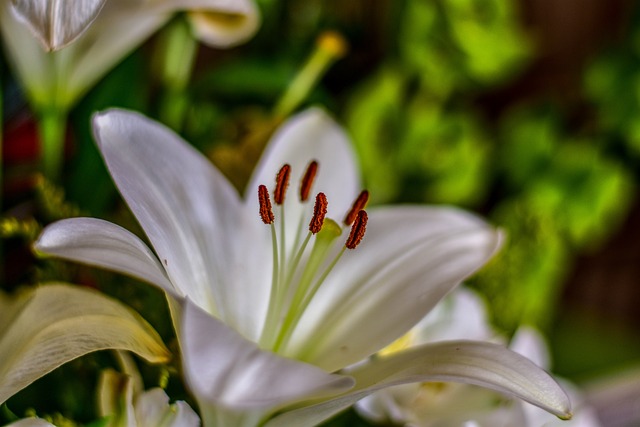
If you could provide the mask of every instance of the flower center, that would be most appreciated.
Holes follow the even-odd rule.
[[[268,189],[265,185],[258,186],[259,211],[262,221],[271,227],[273,259],[273,270],[270,300],[266,319],[260,340],[261,347],[278,352],[286,348],[297,325],[316,293],[347,249],[353,250],[360,244],[365,233],[368,217],[364,209],[368,200],[368,191],[363,191],[354,202],[344,220],[345,226],[352,226],[349,235],[336,256],[330,257],[337,239],[342,233],[342,227],[333,220],[326,217],[328,205],[327,195],[321,192],[316,195],[313,213],[308,224],[306,236],[304,230],[304,217],[298,225],[293,247],[287,252],[286,241],[284,203],[292,168],[285,164],[276,175],[276,185],[273,195],[273,202],[279,208],[277,225]],[[318,162],[312,161],[308,166],[300,182],[299,203],[307,204],[318,169]]]

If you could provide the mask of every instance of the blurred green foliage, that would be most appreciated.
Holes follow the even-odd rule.
[[[640,123],[637,119],[640,113],[640,8],[635,7],[630,17],[629,26],[620,43],[609,47],[587,68],[584,78],[584,86],[587,97],[593,104],[596,113],[593,119],[596,126],[604,131],[611,142],[624,149],[629,158],[633,160],[636,166],[640,160]]]
[[[534,53],[533,46],[517,24],[513,3],[498,1],[432,1],[408,0],[401,15],[396,55],[392,55],[350,96],[346,112],[346,120],[362,162],[365,180],[376,202],[392,201],[462,205],[483,211],[506,232],[506,242],[499,256],[473,280],[473,284],[488,296],[494,323],[511,333],[523,322],[544,328],[549,326],[566,276],[577,253],[594,248],[614,231],[629,209],[635,183],[628,166],[609,150],[608,135],[600,128],[570,133],[566,119],[559,110],[534,103],[522,105],[489,121],[476,102],[478,95],[497,87],[516,75]],[[614,128],[620,126],[616,96],[607,86],[623,79],[596,67],[596,76],[587,79],[593,87],[591,91],[607,97],[613,107],[611,118],[603,117]],[[628,91],[624,96],[637,102],[639,91]],[[637,126],[633,120],[629,120],[629,127]]]

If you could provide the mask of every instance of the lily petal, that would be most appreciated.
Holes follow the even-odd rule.
[[[36,251],[61,258],[117,271],[143,280],[156,285],[170,294],[175,296],[178,291],[173,286],[167,277],[165,271],[154,254],[137,236],[125,229],[115,224],[103,220],[92,218],[70,218],[53,223],[45,228],[33,246]]]
[[[311,108],[291,118],[281,126],[268,145],[256,168],[245,193],[245,199],[251,211],[258,212],[259,208],[257,194],[258,185],[263,184],[272,190],[275,185],[275,175],[284,164],[289,164],[292,170],[289,190],[285,199],[287,247],[292,248],[294,241],[294,237],[300,220],[306,226],[312,217],[313,207],[313,199],[304,205],[299,202],[298,188],[309,163],[315,159],[319,164],[317,176],[311,193],[324,192],[328,198],[328,211],[327,216],[341,222],[360,190],[360,186],[355,155],[351,147],[347,136],[337,123],[320,108]],[[280,215],[276,209],[275,215]]]
[[[154,388],[143,393],[137,397],[135,404],[135,412],[138,423],[138,427],[196,427],[200,426],[200,419],[190,406],[183,401],[176,402],[170,406],[168,395],[160,388]]]
[[[40,43],[26,26],[16,19],[8,1],[0,2],[0,27],[7,53],[32,101],[38,106],[70,108],[80,97],[120,60],[170,19],[171,14],[167,12],[158,13],[149,9],[149,3],[129,0],[108,0],[97,17],[91,24],[74,42],[55,52],[44,52]]]
[[[473,340],[490,340],[497,337],[491,329],[484,302],[478,294],[471,290],[464,287],[459,287],[433,308],[425,318],[412,329],[413,345],[417,345],[440,341],[456,339]]]
[[[237,0],[233,1],[223,0],[164,0],[165,5],[172,10],[186,10],[196,36],[199,40],[208,45],[222,48],[235,46],[247,40],[254,35],[260,24],[260,17],[258,9],[251,0]]]
[[[354,383],[350,377],[328,373],[314,366],[281,357],[273,353],[261,350],[253,343],[248,341],[219,321],[206,313],[188,299],[184,303],[180,337],[183,354],[183,366],[186,379],[195,395],[200,399],[200,404],[206,403],[238,410],[263,409],[267,410],[302,400],[336,395],[352,387]]]
[[[153,363],[163,362],[169,359],[169,354],[156,332],[139,315],[120,303],[94,291],[63,284],[54,284],[36,288],[27,295],[18,297],[23,308],[13,319],[9,327],[0,338],[0,403],[5,401],[14,394],[42,376],[69,361],[93,351],[113,348],[132,351]]]
[[[447,293],[484,264],[500,246],[501,234],[476,216],[451,208],[429,208],[416,206],[393,208],[377,208],[369,210],[369,220],[363,241],[355,250],[347,252],[320,288],[298,325],[286,355],[297,358],[331,371],[356,363],[391,343],[417,324]]]
[[[26,23],[34,34],[40,41],[46,50],[57,50],[67,45],[80,36],[95,19],[107,0],[82,0],[78,1],[64,0],[52,0],[48,1],[36,0],[10,0],[17,17]]]
[[[257,12],[251,0],[192,0],[160,0],[152,1],[108,0],[95,20],[73,43],[58,51],[47,54],[28,28],[16,19],[9,9],[9,1],[0,2],[0,29],[11,60],[33,102],[40,106],[70,107],[109,70],[169,20],[174,13],[192,6],[197,8],[199,13],[216,13],[233,16],[247,16],[238,21],[233,30],[222,25],[223,20],[219,19],[217,24],[220,28],[217,35],[209,34],[205,41],[215,45],[215,37],[220,37],[219,46],[240,42],[251,35],[257,25]],[[200,34],[204,25],[197,23],[196,29]],[[214,20],[206,25],[213,26]]]
[[[270,243],[256,214],[250,214],[245,208],[236,191],[221,173],[213,167],[208,160],[166,127],[139,114],[120,110],[111,110],[94,116],[94,134],[111,175],[123,196],[147,235],[173,283],[181,294],[189,297],[208,312],[216,315],[247,338],[256,340],[265,317],[269,294],[271,260],[263,255],[269,251]]]
[[[13,323],[15,318],[19,315],[23,308],[29,302],[28,294],[24,293],[17,296],[11,296],[7,295],[3,292],[0,292],[0,337],[4,335],[6,331],[10,328]]]
[[[509,347],[512,350],[526,357],[544,369],[551,369],[551,357],[544,338],[540,332],[529,326],[520,326],[511,340]]]
[[[468,341],[451,341],[418,347],[386,358],[379,358],[350,370],[348,374],[356,378],[356,387],[339,397],[285,412],[267,423],[265,427],[315,425],[377,390],[390,386],[414,382],[451,381],[477,385],[515,396],[542,408],[562,418],[569,418],[571,414],[570,402],[566,394],[551,376],[524,357],[497,344]]]

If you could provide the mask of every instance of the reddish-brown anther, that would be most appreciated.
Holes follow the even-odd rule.
[[[266,224],[272,224],[274,221],[274,215],[272,209],[269,193],[267,187],[264,185],[259,185],[258,190],[259,206],[259,210],[262,221]]]
[[[300,191],[300,198],[301,202],[305,202],[309,198],[310,191],[316,176],[318,167],[318,163],[314,160],[309,164],[303,177],[301,182]]]
[[[313,234],[318,233],[322,228],[327,211],[328,203],[325,193],[319,192],[316,197],[316,201],[314,207],[314,213],[312,218],[309,224],[309,231]]]
[[[365,208],[369,198],[369,193],[367,190],[363,190],[354,202],[350,210],[345,217],[344,222],[345,225],[351,225],[356,218],[359,212]]]
[[[349,236],[345,244],[348,249],[355,249],[359,245],[363,238],[365,233],[368,219],[368,216],[365,210],[360,210],[357,215],[354,222]]]
[[[290,178],[291,168],[289,164],[285,164],[278,173],[276,177],[276,186],[274,192],[274,202],[279,205],[282,205],[284,202],[286,191],[288,187]]]

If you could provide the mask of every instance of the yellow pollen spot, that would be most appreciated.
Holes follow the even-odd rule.
[[[396,353],[406,349],[410,347],[414,344],[415,338],[415,334],[413,331],[409,331],[409,332],[402,336],[392,343],[378,352],[378,355],[383,356],[389,356]]]

